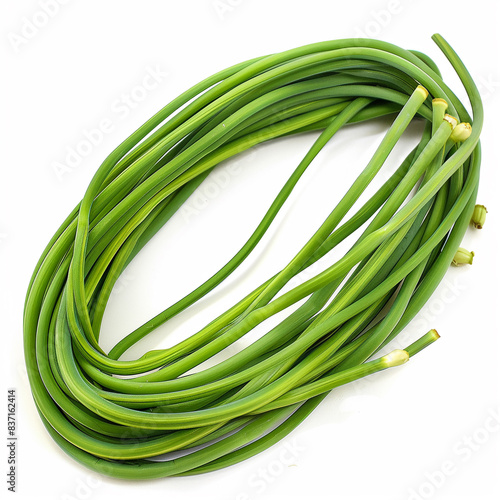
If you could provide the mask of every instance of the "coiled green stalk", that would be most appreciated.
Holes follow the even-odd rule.
[[[49,433],[69,455],[93,470],[116,477],[142,479],[207,472],[237,463],[274,444],[294,429],[335,387],[403,363],[439,337],[433,330],[406,349],[369,361],[408,324],[430,297],[455,256],[475,209],[481,155],[479,141],[483,118],[482,104],[475,84],[458,56],[438,34],[433,37],[462,80],[472,104],[473,120],[427,56],[376,40],[350,39],[318,43],[240,63],[203,81],[168,104],[112,152],[95,174],[83,198],[50,241],[38,263],[28,289],[24,317],[25,358],[35,404]],[[207,281],[121,340],[107,355],[99,346],[100,324],[112,289],[123,270],[163,225],[169,220],[218,164],[260,143],[307,130],[322,132],[286,183],[255,230],[234,257]],[[297,255],[278,272],[196,333],[171,348],[152,351],[133,361],[119,360],[127,349],[214,289],[238,267],[258,244],[305,171],[320,151],[343,126],[395,113],[394,121],[366,168]],[[375,177],[412,119],[424,119],[427,124],[420,142],[387,182],[352,216],[346,215]],[[253,344],[214,366],[185,375],[272,316],[304,299],[308,300]],[[326,269],[285,293],[279,293],[291,279],[323,257],[368,221],[368,226],[343,257]],[[147,459],[178,450],[189,450],[183,457],[159,462]]]

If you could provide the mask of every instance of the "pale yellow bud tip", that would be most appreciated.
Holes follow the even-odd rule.
[[[436,98],[432,100],[432,103],[433,107],[438,107],[443,109],[444,110],[448,109],[448,105],[447,101],[441,98]]]
[[[457,251],[453,259],[452,264],[456,266],[461,266],[469,264],[470,266],[473,262],[474,254],[474,252],[469,251],[461,247],[457,250]]]
[[[472,132],[472,128],[470,124],[468,123],[462,122],[455,127],[452,133],[450,138],[456,143],[459,142],[463,142],[470,137],[470,136]]]
[[[440,336],[438,332],[436,331],[438,330],[432,329],[429,333],[431,334],[433,339],[436,340],[440,338]]]
[[[421,85],[418,85],[415,91],[421,92],[425,100],[428,97],[429,93],[427,89]]]
[[[407,351],[398,349],[391,352],[382,358],[387,367],[393,367],[401,365],[405,363],[409,360],[409,355]]]
[[[486,215],[488,212],[485,206],[483,205],[476,205],[471,219],[471,222],[474,227],[478,229],[482,229],[484,225],[486,217]]]
[[[457,126],[458,122],[458,121],[455,117],[451,116],[453,115],[445,114],[444,119],[446,121],[451,124],[451,125],[453,129]]]

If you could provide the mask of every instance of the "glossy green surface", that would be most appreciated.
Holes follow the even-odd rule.
[[[241,63],[208,78],[172,101],[113,151],[97,171],[81,201],[49,243],[37,265],[27,293],[24,318],[25,357],[34,400],[47,431],[68,454],[91,469],[116,477],[139,479],[203,473],[232,465],[269,447],[291,432],[334,388],[389,367],[385,358],[367,361],[398,334],[420,310],[444,276],[467,229],[475,204],[481,158],[479,140],[483,119],[481,102],[476,86],[456,54],[440,36],[433,37],[462,80],[472,104],[473,118],[444,82],[429,57],[376,40],[352,39],[318,43]],[[113,286],[130,261],[183,204],[217,164],[260,143],[309,129],[322,132],[277,196],[259,225],[234,257],[205,283],[121,340],[107,355],[99,346],[100,324]],[[392,114],[395,119],[369,163],[312,237],[283,269],[192,336],[170,348],[149,352],[134,361],[120,361],[121,354],[155,329],[203,297],[230,275],[256,247],[310,163],[343,126]],[[411,121],[422,118],[427,124],[420,142],[389,180],[350,218],[348,212],[370,184]],[[185,374],[235,342],[265,320],[304,299],[308,299],[254,343],[224,361],[189,375]],[[297,274],[320,259],[367,222],[365,230],[340,261],[283,294],[282,290]],[[443,107],[432,105],[432,97],[447,101],[449,114],[472,125],[472,135],[461,144],[451,141],[452,127],[443,117]],[[411,357],[438,338],[433,330],[406,349]],[[147,460],[180,449],[188,452],[176,460]]]

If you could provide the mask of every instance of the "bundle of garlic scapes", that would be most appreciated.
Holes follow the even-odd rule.
[[[458,264],[468,261],[459,247],[473,215],[482,227],[484,212],[475,208],[481,156],[479,141],[483,117],[480,95],[463,63],[441,36],[433,38],[454,67],[469,95],[474,120],[442,79],[434,61],[422,54],[376,40],[358,39],[323,42],[243,62],[211,76],[173,100],[114,150],[95,173],[82,199],[48,244],[36,267],[27,295],[24,318],[25,356],[32,393],[42,421],[55,441],[73,458],[92,469],[111,476],[133,479],[199,474],[235,464],[271,446],[293,430],[335,387],[404,362],[439,337],[433,330],[403,350],[369,360],[401,332],[431,296],[457,254]],[[125,337],[107,355],[99,345],[99,331],[107,302],[117,278],[148,241],[162,228],[217,165],[267,140],[313,130],[318,132],[317,139],[286,183],[249,239],[227,264],[192,292]],[[170,348],[151,351],[134,361],[120,360],[124,352],[150,332],[199,300],[227,278],[256,247],[312,160],[343,126],[392,114],[394,120],[369,163],[323,223],[290,262],[199,331]],[[346,216],[380,170],[406,128],[416,118],[426,122],[420,142],[388,180],[351,216]],[[195,369],[274,315],[290,307],[290,314],[249,346],[207,369]],[[362,226],[348,251],[328,268],[287,291],[282,290],[292,278],[322,258]],[[184,450],[181,458],[154,460],[157,456]]]

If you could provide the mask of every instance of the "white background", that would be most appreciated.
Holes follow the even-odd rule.
[[[498,321],[499,178],[498,127],[500,85],[497,1],[325,1],[205,0],[191,1],[69,0],[42,27],[26,28],[30,20],[40,23],[41,1],[4,0],[1,5],[1,116],[2,158],[0,190],[1,319],[6,386],[18,388],[19,461],[18,498],[84,499],[156,497],[174,499],[200,498],[225,500],[307,498],[371,499],[498,499],[500,494],[500,405]],[[478,202],[489,207],[488,222],[482,231],[469,230],[464,245],[477,253],[473,267],[451,269],[435,295],[394,346],[404,346],[434,326],[443,338],[406,365],[336,391],[285,441],[241,464],[204,476],[132,483],[97,476],[71,460],[50,439],[37,416],[25,376],[22,351],[22,310],[25,291],[33,268],[47,241],[81,197],[94,172],[110,150],[171,99],[209,74],[240,61],[316,41],[368,35],[425,52],[437,61],[447,82],[466,100],[454,73],[430,38],[434,32],[441,32],[457,50],[480,86],[486,110],[482,178]],[[315,137],[312,133],[257,148],[240,159],[221,166],[188,204],[190,212],[182,212],[164,228],[130,266],[112,297],[103,325],[102,344],[107,350],[124,335],[200,283],[228,260],[244,241]],[[370,157],[387,126],[387,120],[342,131],[316,159],[260,245],[244,265],[218,290],[126,355],[132,357],[190,334],[284,264],[322,221]],[[65,162],[69,149],[78,147],[89,131],[103,125],[107,132],[86,157],[62,174],[54,165]],[[376,181],[384,180],[418,136],[422,126],[415,123]],[[157,85],[144,92],[138,87],[150,71],[156,71]],[[126,94],[138,97],[126,105]],[[244,340],[228,351],[245,345]]]

